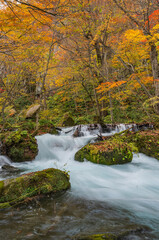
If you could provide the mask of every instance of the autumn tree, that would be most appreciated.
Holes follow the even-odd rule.
[[[155,24],[157,29],[158,28],[157,26],[159,18],[158,2],[153,0],[145,1],[123,1],[113,0],[113,1],[123,13],[127,16],[134,26],[135,27],[141,30],[142,32],[146,37],[148,42],[149,42],[150,52],[151,67],[155,85],[155,93],[156,97],[159,97],[159,71],[158,54],[157,47],[158,37],[153,37],[153,27]],[[156,106],[156,110],[158,114],[159,112],[159,104],[157,103]]]

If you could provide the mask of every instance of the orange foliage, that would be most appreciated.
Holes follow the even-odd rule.
[[[127,82],[125,81],[120,81],[116,82],[108,82],[102,83],[96,88],[98,93],[105,92],[106,92],[114,88],[118,87],[123,84]]]

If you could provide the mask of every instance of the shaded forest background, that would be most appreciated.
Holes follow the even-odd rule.
[[[90,123],[101,120],[105,123],[159,122],[159,5],[159,1],[155,0],[81,0],[34,0],[30,1],[12,0],[1,0],[0,19],[0,124],[3,129],[18,125],[19,122],[25,122],[25,110],[34,104],[40,104],[41,108],[37,120],[42,123],[51,121],[56,125],[61,125],[64,115],[71,116],[77,124]],[[35,124],[28,119],[27,123],[31,128],[35,128]]]

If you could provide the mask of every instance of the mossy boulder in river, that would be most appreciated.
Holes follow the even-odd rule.
[[[60,170],[52,168],[41,171],[26,174],[14,179],[7,179],[3,181],[0,181],[0,208],[4,208],[9,207],[16,206],[20,204],[24,204],[28,202],[38,198],[38,197],[42,197],[49,194],[57,194],[61,193],[66,190],[70,187],[69,178],[68,174]]]
[[[37,144],[36,139],[29,134],[28,131],[24,130],[23,131],[19,130],[16,131],[3,133],[5,134],[2,135],[2,148],[1,150],[3,155],[7,155],[12,161],[16,162],[20,162],[32,160],[35,158],[38,152],[38,148]]]
[[[120,137],[122,141],[130,143],[132,143],[137,147],[138,151],[139,152],[143,153],[151,157],[153,157],[159,160],[159,130],[143,130],[145,131],[140,131],[136,133],[128,131],[125,131],[122,136],[118,136],[118,138]]]
[[[148,131],[142,131],[136,134],[136,138],[135,136],[134,140],[138,148],[139,152],[143,153],[147,155],[155,158],[159,160],[159,130],[150,130]]]
[[[86,146],[79,150],[75,155],[75,160],[80,161],[84,161],[85,159],[94,163],[102,164],[107,165],[122,164],[127,163],[132,161],[132,157],[133,155],[129,146],[127,143],[124,143],[116,140],[112,138],[112,139],[95,143],[86,145]]]

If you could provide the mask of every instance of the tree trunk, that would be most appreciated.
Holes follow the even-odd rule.
[[[152,73],[154,79],[155,89],[155,96],[158,97],[159,97],[159,69],[158,58],[157,60],[158,55],[157,50],[155,44],[152,44],[151,47],[150,55],[151,59]],[[158,115],[159,113],[159,103],[158,101],[155,105],[155,109]],[[157,99],[156,100],[157,102]]]
[[[155,82],[155,95],[158,96],[159,96],[159,66],[157,58],[158,56],[157,50],[155,45],[153,44],[152,43],[151,48],[150,56],[151,58],[152,74]]]

